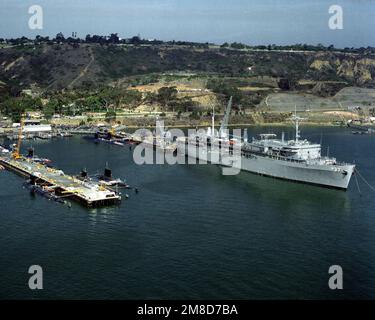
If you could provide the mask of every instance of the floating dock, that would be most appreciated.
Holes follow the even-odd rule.
[[[121,202],[121,196],[115,192],[98,183],[86,182],[65,174],[63,171],[48,167],[39,163],[34,162],[32,159],[22,157],[18,159],[14,159],[11,155],[8,155],[0,157],[0,166],[19,175],[32,180],[39,185],[44,185],[52,188],[55,190],[55,194],[64,198],[76,201],[87,207],[100,207],[118,204]]]

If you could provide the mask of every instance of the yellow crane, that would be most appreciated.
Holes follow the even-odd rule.
[[[110,129],[109,130],[109,134],[110,132],[112,139],[116,134],[115,130],[112,124]]]
[[[20,120],[20,126],[18,134],[18,139],[17,144],[14,150],[13,151],[12,155],[14,159],[19,159],[23,157],[20,154],[20,150],[22,139],[23,128],[24,124],[23,116],[21,113]]]

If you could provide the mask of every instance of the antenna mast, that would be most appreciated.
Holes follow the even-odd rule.
[[[295,121],[296,131],[296,135],[295,139],[297,143],[298,142],[300,137],[299,124],[299,119],[296,115],[295,117]]]
[[[291,119],[295,124],[295,142],[298,143],[300,138],[300,134],[299,125],[302,120],[305,120],[305,118],[302,118],[298,116],[297,117],[296,108],[295,106],[295,113],[291,118]]]

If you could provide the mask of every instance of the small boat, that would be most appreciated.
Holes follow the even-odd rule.
[[[85,182],[92,181],[98,182],[101,184],[107,187],[118,187],[123,188],[130,189],[130,186],[122,180],[118,178],[116,179],[112,178],[112,173],[110,169],[106,167],[103,175],[95,175],[93,178],[89,177],[86,169],[82,169],[81,172],[76,178],[82,181],[87,181]]]
[[[49,200],[54,201],[58,203],[65,204],[69,204],[69,202],[63,199],[55,194],[55,190],[53,188],[46,186],[42,186],[35,184],[30,183],[32,182],[25,182],[23,186],[29,190],[31,195],[33,195],[37,194]]]
[[[50,159],[44,158],[32,158],[32,161],[45,165],[47,165],[51,164],[52,161]]]
[[[124,146],[128,144],[130,144],[130,140],[128,137],[118,136],[114,136],[112,133],[108,132],[104,132],[96,131],[93,136],[84,136],[83,138],[87,140],[92,141],[97,144],[101,143],[105,143],[123,147]]]
[[[104,174],[102,175],[97,175],[96,178],[98,181],[100,183],[106,186],[111,187],[119,187],[123,188],[130,189],[130,186],[124,181],[118,178],[116,179],[115,180],[112,176],[112,170],[107,167],[109,166],[106,166],[104,170]]]
[[[99,179],[99,183],[100,183],[109,187],[119,187],[123,188],[130,189],[130,186],[127,184],[122,180],[118,178],[118,179],[107,180],[103,180]]]
[[[68,132],[64,132],[60,131],[61,132],[57,132],[56,136],[59,137],[63,137],[61,138],[68,137],[72,137],[73,135],[73,134]]]
[[[364,135],[366,134],[370,135],[374,135],[375,134],[375,130],[370,128],[366,129],[368,130],[352,131],[352,134],[357,135]]]
[[[39,163],[43,165],[50,165],[50,163],[53,162],[49,159],[45,158],[40,158],[34,155],[34,149],[29,147],[27,157],[28,158],[34,162]]]
[[[119,146],[124,146],[124,143],[117,141],[113,141],[113,144]]]
[[[8,153],[11,151],[6,148],[0,145],[0,153]]]
[[[47,140],[52,138],[52,135],[50,134],[41,134],[43,133],[36,135],[35,138],[43,140]]]

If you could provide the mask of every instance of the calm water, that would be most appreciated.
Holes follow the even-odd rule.
[[[217,166],[135,166],[129,149],[107,145],[96,145],[79,138],[33,143],[38,155],[52,158],[55,165],[69,173],[76,173],[85,166],[92,174],[102,169],[108,160],[115,176],[125,177],[130,184],[139,186],[141,192],[137,195],[129,191],[130,198],[118,207],[88,211],[74,203],[71,209],[39,197],[31,198],[28,192],[22,189],[22,178],[5,171],[0,172],[0,298],[49,298],[174,299],[191,299],[334,298],[375,298],[375,194],[360,181],[362,195],[358,192],[354,178],[348,193],[338,191],[281,181],[245,173],[237,176],[224,177]],[[329,145],[331,154],[344,161],[355,161],[369,181],[375,184],[375,137],[351,135],[350,131],[337,128],[305,128],[302,135],[319,143],[323,132],[323,146]],[[334,293],[328,289],[328,267],[335,264],[341,265],[344,270],[344,291]],[[35,293],[28,289],[28,267],[34,264],[42,265],[44,272],[44,290]],[[260,130],[250,128],[249,135]]]

